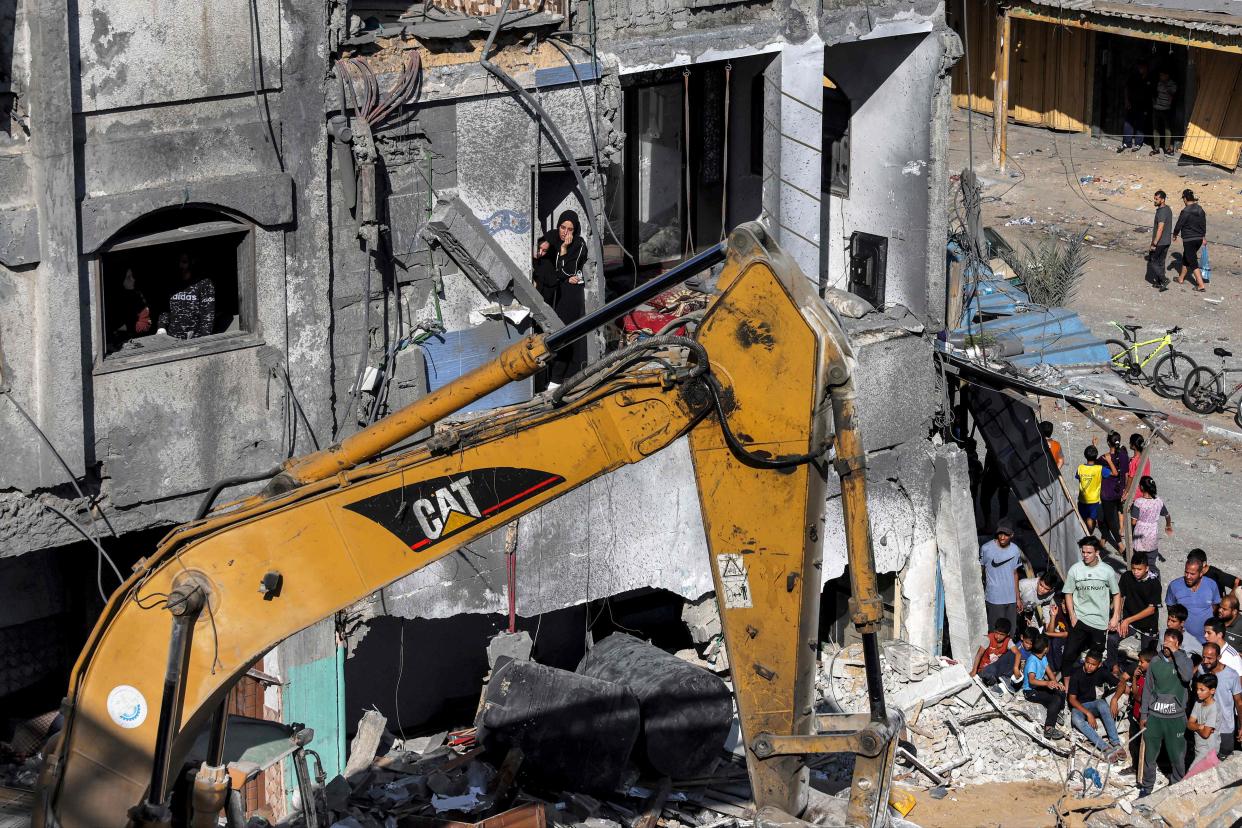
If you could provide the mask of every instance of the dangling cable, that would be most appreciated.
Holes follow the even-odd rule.
[[[684,162],[685,212],[686,229],[684,253],[688,256],[693,255],[695,248],[693,237],[693,225],[691,187],[690,144],[690,69],[683,69],[683,131],[682,138]]]
[[[724,114],[723,127],[724,137],[722,167],[721,229],[720,234],[720,241],[724,240],[728,233],[727,218],[729,173],[729,140],[730,118],[731,63],[726,62],[725,67]]]

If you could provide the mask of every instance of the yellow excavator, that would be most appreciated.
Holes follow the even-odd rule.
[[[887,824],[893,753],[903,717],[884,703],[877,637],[882,618],[866,504],[864,450],[855,423],[855,362],[846,333],[809,281],[757,223],[748,223],[712,248],[556,332],[523,338],[492,361],[325,450],[288,461],[259,494],[224,505],[171,532],[112,596],[73,669],[59,738],[50,746],[37,790],[34,823],[38,828],[152,828],[171,825],[216,826],[231,782],[223,757],[226,694],[263,654],[297,632],[602,474],[645,458],[688,434],[758,820],[766,825],[798,825],[808,812],[808,755],[856,754],[845,825],[866,828]],[[445,418],[510,382],[534,375],[555,353],[669,287],[723,262],[717,289],[693,336],[656,336],[613,352],[550,392],[466,423]],[[855,625],[863,638],[869,712],[816,716],[814,706],[826,480],[833,469],[840,479]],[[174,817],[170,804],[192,745],[205,731],[211,735],[205,757],[178,801],[192,804]],[[392,448],[431,426],[434,436],[399,452]]]

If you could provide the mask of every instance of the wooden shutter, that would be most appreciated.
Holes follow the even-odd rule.
[[[1196,96],[1181,150],[1183,154],[1232,169],[1238,166],[1242,143],[1237,137],[1242,134],[1242,56],[1197,48],[1192,50],[1198,77]]]

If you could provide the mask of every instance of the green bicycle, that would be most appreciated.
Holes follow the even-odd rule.
[[[1128,383],[1150,385],[1157,394],[1167,399],[1177,399],[1182,396],[1186,379],[1197,366],[1194,360],[1174,346],[1175,339],[1180,339],[1181,327],[1177,326],[1167,329],[1162,337],[1137,342],[1137,332],[1143,326],[1118,324],[1114,321],[1110,323],[1121,331],[1125,341],[1110,338],[1105,341],[1109,351],[1111,365]],[[1144,373],[1144,369],[1154,361],[1150,376]],[[1151,346],[1150,350],[1142,355],[1139,350]]]

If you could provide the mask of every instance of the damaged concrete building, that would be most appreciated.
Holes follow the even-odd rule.
[[[861,425],[869,450],[874,535],[896,634],[932,652],[946,640],[963,653],[982,626],[973,513],[962,454],[934,439],[942,398],[930,340],[944,327],[949,71],[961,52],[938,0],[803,3],[799,0],[617,0],[509,5],[363,0],[302,4],[272,0],[190,9],[180,2],[0,1],[0,445],[0,693],[49,710],[102,599],[169,527],[190,519],[218,480],[231,498],[289,457],[328,444],[482,363],[511,339],[564,324],[530,278],[533,245],[566,208],[578,212],[590,252],[585,295],[588,310],[715,242],[734,224],[761,216],[820,291],[850,291],[875,308],[847,322],[860,355]],[[688,451],[684,444],[593,483],[289,640],[255,666],[249,713],[311,724],[330,775],[343,764],[348,723],[372,705],[409,730],[436,719],[452,699],[475,704],[487,638],[505,625],[508,599],[547,663],[576,661],[592,629],[657,626],[712,590]],[[845,556],[835,495],[826,521],[824,639],[846,635]],[[483,408],[525,400],[542,387],[526,382],[485,399]],[[596,356],[626,333],[619,330],[588,343]],[[519,561],[512,587],[506,580],[506,552]]]

